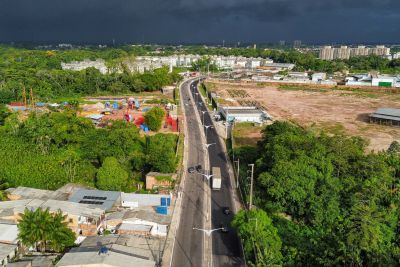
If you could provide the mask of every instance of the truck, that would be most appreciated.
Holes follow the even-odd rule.
[[[218,167],[212,167],[212,189],[215,190],[220,190],[221,188],[221,184],[222,180],[220,168]]]

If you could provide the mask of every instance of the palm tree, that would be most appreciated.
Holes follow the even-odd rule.
[[[18,225],[19,233],[18,237],[24,245],[28,246],[32,246],[41,251],[46,251],[47,247],[46,247],[48,239],[49,233],[49,228],[52,223],[52,217],[48,209],[42,210],[44,209],[39,208],[34,211],[26,208],[23,214],[20,214],[21,218]]]
[[[64,250],[68,247],[73,246],[76,238],[75,234],[68,228],[68,223],[66,222],[67,216],[62,214],[60,210],[54,214],[52,219],[53,221],[49,227],[49,244],[51,249],[57,252],[60,252]]]
[[[52,215],[49,211],[49,209],[44,209],[39,208],[34,211],[26,209],[22,215],[18,225],[19,233],[19,238],[24,245],[33,247],[42,252],[49,250],[60,252],[64,250],[68,247],[73,246],[76,238],[75,234],[69,229],[66,221],[66,217],[60,210]]]

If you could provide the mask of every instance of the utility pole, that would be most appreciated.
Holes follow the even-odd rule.
[[[253,184],[254,168],[254,164],[249,164],[248,166],[252,167],[251,168],[251,175],[250,190],[249,208],[250,209],[252,209],[253,193]]]
[[[239,187],[239,180],[240,170],[239,166],[240,162],[240,158],[238,158],[237,161],[237,185],[236,183],[237,187],[238,189]]]

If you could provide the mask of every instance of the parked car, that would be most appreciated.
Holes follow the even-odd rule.
[[[202,165],[197,165],[196,167],[196,171],[199,172],[203,171],[202,170]]]
[[[188,170],[189,173],[194,173],[195,172],[195,168],[193,167],[189,167]]]
[[[229,207],[223,207],[222,210],[225,215],[229,215],[231,212]]]

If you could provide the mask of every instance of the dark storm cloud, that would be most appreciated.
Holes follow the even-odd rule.
[[[213,42],[222,40],[233,41],[265,42],[270,41],[300,39],[313,42],[326,41],[347,41],[370,42],[383,41],[396,42],[400,23],[400,0],[388,0],[107,0],[0,0],[0,41],[53,41],[108,42],[114,38],[118,41],[151,42]]]

